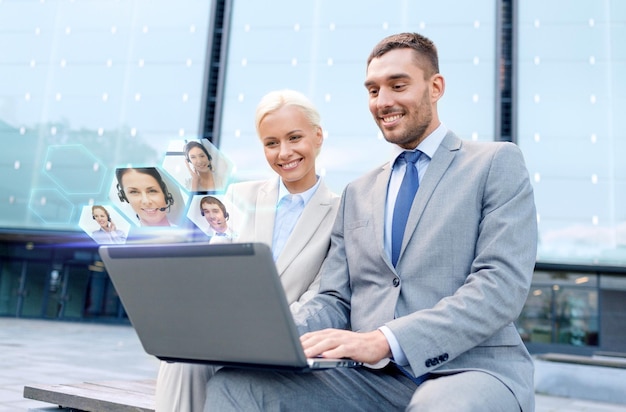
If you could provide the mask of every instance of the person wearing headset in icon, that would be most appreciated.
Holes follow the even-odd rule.
[[[239,182],[230,185],[223,199],[242,213],[241,223],[236,226],[238,233],[237,242],[260,242],[268,244],[272,248],[278,273],[291,309],[293,312],[317,293],[320,279],[319,271],[330,247],[330,233],[341,199],[326,186],[323,178],[316,174],[316,161],[324,140],[320,114],[310,100],[301,93],[291,90],[280,90],[268,93],[260,101],[256,110],[256,129],[266,160],[276,175],[266,180]],[[206,385],[217,369],[213,366],[196,364],[161,362],[156,385],[156,411],[202,412],[206,396]]]
[[[98,244],[123,244],[126,240],[126,235],[122,230],[118,230],[115,224],[112,220],[109,213],[105,207],[100,205],[94,205],[92,208],[92,218],[99,224],[99,229],[92,232],[92,237]]]
[[[210,226],[214,233],[212,240],[218,241],[221,240],[234,240],[237,236],[228,225],[229,215],[224,204],[217,198],[213,196],[205,196],[200,201],[200,212]]]
[[[168,214],[172,205],[174,204],[174,199],[157,169],[153,167],[147,167],[143,168],[120,168],[116,169],[116,173],[118,196],[121,202],[126,202],[130,204],[139,222],[140,226],[175,226],[168,220]]]
[[[218,177],[214,172],[212,157],[204,145],[197,141],[189,141],[184,145],[185,163],[190,176],[185,182],[186,188],[192,192],[220,190],[222,185],[219,181]]]

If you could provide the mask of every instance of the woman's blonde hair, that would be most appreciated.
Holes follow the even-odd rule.
[[[276,111],[285,106],[294,106],[301,110],[312,126],[321,128],[320,119],[320,115],[313,103],[303,94],[293,90],[285,89],[270,92],[263,97],[257,106],[255,123],[257,134],[259,136],[259,128],[260,124],[267,115]]]
[[[255,123],[257,135],[260,139],[260,132],[259,128],[261,123],[266,116],[275,112],[285,106],[291,106],[295,107],[303,113],[310,123],[310,125],[322,132],[321,121],[321,116],[312,102],[303,94],[297,91],[287,89],[270,92],[263,97],[257,106],[256,113],[256,121]],[[315,155],[318,156],[321,150],[321,146],[317,148]]]

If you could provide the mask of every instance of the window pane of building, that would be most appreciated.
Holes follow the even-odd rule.
[[[614,1],[600,2],[591,0],[579,1],[564,14],[561,3],[531,0],[519,2],[519,110],[518,114],[519,143],[525,154],[535,189],[540,233],[539,261],[614,265],[626,263],[626,163],[621,159],[626,150],[626,99],[623,92],[626,88],[626,49],[621,45],[626,38],[626,3]]]
[[[599,306],[599,292],[600,282],[597,274],[554,271],[535,271],[532,287],[522,313],[517,321],[518,330],[526,343],[552,343],[576,346],[599,346],[600,317]]]
[[[255,107],[262,96],[271,90],[288,88],[298,90],[309,96],[319,109],[326,138],[318,163],[318,171],[338,194],[348,182],[387,160],[389,145],[382,138],[368,110],[364,81],[367,56],[375,44],[385,36],[402,31],[416,31],[432,39],[439,49],[440,69],[446,80],[446,92],[439,104],[440,119],[463,139],[494,140],[495,1],[485,0],[468,3],[453,1],[430,2],[401,0],[351,0],[338,2],[329,0],[273,1],[270,6],[251,0],[238,0],[233,3],[220,147],[233,161],[236,167],[236,179],[242,180],[264,178],[271,175],[256,136],[254,121]]]

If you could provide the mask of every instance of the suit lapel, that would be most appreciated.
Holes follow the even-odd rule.
[[[322,181],[320,185],[304,209],[285,245],[276,263],[278,272],[281,275],[310,241],[319,226],[329,212],[331,207],[331,195],[329,190]]]
[[[393,266],[389,257],[385,251],[384,246],[385,216],[385,212],[388,184],[390,178],[391,170],[388,162],[381,169],[374,183],[372,200],[373,204],[373,223],[374,229],[375,245],[378,245],[380,255],[390,268],[393,270]]]
[[[267,183],[263,184],[258,192],[255,211],[255,240],[266,244],[272,247],[276,205],[278,194],[278,179],[270,179]]]

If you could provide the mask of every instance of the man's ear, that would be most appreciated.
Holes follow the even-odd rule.
[[[431,99],[436,102],[444,95],[445,89],[445,79],[441,74],[437,73],[432,76],[431,81]]]

